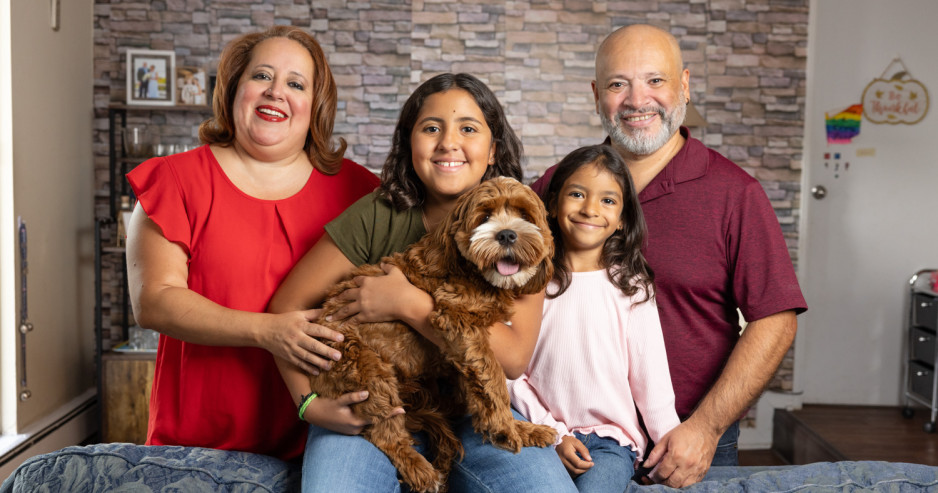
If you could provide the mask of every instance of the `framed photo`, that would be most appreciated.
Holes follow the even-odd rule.
[[[175,81],[175,55],[173,51],[150,50],[144,49],[128,49],[126,53],[127,59],[127,105],[155,105],[170,106],[174,105],[176,100]]]
[[[208,84],[206,72],[201,68],[189,66],[181,66],[176,68],[176,105],[195,105],[202,106],[206,105],[209,99]]]

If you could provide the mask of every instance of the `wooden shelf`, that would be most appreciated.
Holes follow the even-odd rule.
[[[126,249],[113,239],[103,240],[102,228],[108,228],[109,237],[123,238],[124,233],[121,219],[120,198],[132,194],[124,174],[152,156],[127,156],[121,145],[121,130],[126,127],[128,115],[135,115],[144,120],[149,116],[155,117],[160,113],[173,113],[179,117],[184,113],[209,116],[214,112],[209,105],[129,105],[115,100],[108,105],[108,190],[95,190],[95,197],[107,197],[109,208],[107,217],[95,217],[95,317],[98,394],[102,405],[101,422],[102,439],[106,442],[127,442],[143,444],[146,439],[150,395],[155,366],[155,353],[129,353],[106,350],[122,338],[127,339],[132,317],[126,280],[126,267],[118,255],[126,254]],[[102,340],[105,329],[105,315],[110,323],[106,345]],[[106,297],[102,286],[106,281],[110,289]],[[106,269],[109,276],[102,275]]]

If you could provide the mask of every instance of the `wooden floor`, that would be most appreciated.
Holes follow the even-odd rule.
[[[768,466],[785,465],[790,464],[774,450],[739,450],[738,454],[740,466]]]
[[[793,411],[777,410],[774,421],[773,446],[772,451],[741,451],[740,461],[750,465],[802,464],[821,461],[856,460],[870,460],[913,463],[938,466],[938,434],[924,432],[923,425],[931,417],[928,409],[918,407],[912,419],[902,417],[901,407],[806,405],[801,410]]]

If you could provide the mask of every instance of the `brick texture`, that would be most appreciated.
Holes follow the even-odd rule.
[[[125,99],[125,51],[128,47],[175,50],[177,65],[203,66],[211,73],[222,47],[236,36],[275,24],[289,24],[309,29],[324,47],[339,85],[339,109],[335,133],[349,142],[348,157],[378,171],[384,161],[399,108],[418,83],[441,72],[470,72],[487,82],[499,97],[527,150],[526,177],[531,180],[569,151],[604,138],[591,94],[594,48],[615,27],[644,21],[670,31],[679,38],[691,79],[692,100],[709,125],[691,130],[693,135],[728,156],[761,181],[775,207],[792,256],[796,263],[805,94],[808,0],[683,0],[663,1],[500,0],[324,1],[274,0],[259,4],[246,0],[97,0],[94,12],[95,125],[94,132],[98,215],[107,215],[107,106]],[[204,113],[154,113],[132,114],[130,123],[148,126],[163,142],[194,143]],[[780,390],[791,390],[791,354],[771,386]]]

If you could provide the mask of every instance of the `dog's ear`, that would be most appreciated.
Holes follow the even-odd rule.
[[[468,234],[463,229],[471,211],[474,207],[476,191],[478,187],[465,193],[458,199],[456,204],[434,233],[434,243],[441,247],[432,252],[428,252],[428,258],[430,266],[435,267],[443,271],[450,271],[464,261],[458,247],[458,241]]]
[[[543,261],[539,263],[536,274],[525,284],[520,294],[535,294],[546,288],[552,278],[554,269],[551,255],[551,257],[546,257]]]
[[[541,232],[544,244],[544,256],[539,263],[536,273],[523,287],[522,294],[531,294],[538,293],[547,286],[553,275],[554,269],[553,260],[555,248],[553,238],[546,221],[536,221],[536,223]]]
[[[543,203],[533,190],[526,186],[522,185],[526,190],[527,197],[526,202],[526,214],[539,229],[544,243],[544,256],[539,263],[536,275],[524,285],[523,294],[534,294],[544,289],[552,278],[554,269],[553,262],[555,247],[553,238],[547,218],[547,213]]]

